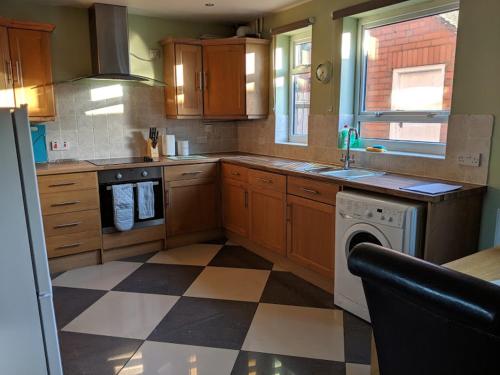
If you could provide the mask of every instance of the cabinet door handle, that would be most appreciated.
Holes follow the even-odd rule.
[[[16,80],[21,87],[25,86],[23,85],[22,74],[22,70],[20,62],[17,60],[15,61],[16,73]]]
[[[244,207],[247,208],[248,208],[248,191],[245,191],[244,198]]]
[[[56,225],[52,228],[56,229],[60,229],[64,228],[73,227],[77,226],[81,224],[81,222],[72,222],[74,223],[69,223]]]
[[[54,207],[65,206],[69,205],[73,205],[81,203],[81,201],[79,200],[76,200],[72,201],[68,201],[57,203],[52,204],[51,206]]]
[[[165,191],[165,203],[166,207],[170,207],[171,203],[170,198],[170,191],[169,189]]]
[[[9,86],[12,84],[13,84],[12,71],[12,64],[10,60],[6,60],[5,63],[5,77],[6,85]]]
[[[204,90],[207,90],[208,88],[208,74],[205,70],[205,72],[203,72],[203,86]]]
[[[71,186],[77,184],[74,182],[61,182],[63,183],[58,183],[49,185],[49,187],[56,187]]]
[[[69,244],[60,246],[55,249],[57,249],[61,250],[65,249],[78,247],[82,245],[82,242],[76,242],[78,243]]]
[[[302,188],[303,191],[307,193],[314,194],[316,195],[320,193],[316,190],[306,188]]]
[[[202,173],[202,171],[194,171],[190,172],[183,172],[182,175],[185,176],[190,175],[194,175]]]
[[[231,175],[236,176],[240,176],[240,173],[238,172],[233,171],[232,173],[231,171]]]
[[[271,179],[261,178],[263,177],[257,177],[257,179],[265,183],[268,183],[269,184],[273,182]]]
[[[204,90],[203,89],[203,72],[200,71],[195,73],[196,75],[195,79],[197,79],[196,89],[200,91]]]
[[[286,214],[286,221],[290,222],[291,224],[292,218],[292,206],[291,204],[287,204],[286,209],[287,207]]]

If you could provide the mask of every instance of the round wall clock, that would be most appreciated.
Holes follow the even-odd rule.
[[[322,83],[326,84],[330,81],[332,73],[332,63],[329,61],[325,61],[317,66],[316,71],[316,79]]]

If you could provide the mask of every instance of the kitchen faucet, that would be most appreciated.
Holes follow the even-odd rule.
[[[351,134],[354,133],[355,135],[355,139],[359,139],[359,134],[356,128],[351,128],[348,130],[347,141],[347,150],[346,154],[342,154],[340,161],[344,163],[343,165],[343,169],[346,170],[350,169],[350,164],[354,164],[354,158],[351,158],[350,152],[351,140]]]

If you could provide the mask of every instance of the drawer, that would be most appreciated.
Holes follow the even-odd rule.
[[[51,258],[73,254],[79,253],[92,250],[96,250],[101,248],[101,235],[99,230],[95,231],[68,234],[57,236],[47,237],[46,242],[48,257]]]
[[[99,210],[88,210],[86,211],[73,212],[50,215],[43,216],[45,235],[47,237],[59,235],[75,233],[91,231],[100,231],[100,214]]]
[[[250,169],[248,172],[248,180],[251,186],[253,186],[273,190],[279,192],[286,193],[286,177],[282,175],[274,173],[266,172],[258,170]]]
[[[241,166],[236,165],[232,164],[224,163],[222,165],[222,174],[224,178],[228,178],[244,182],[248,182],[248,168]]]
[[[97,190],[82,190],[80,191],[73,191],[58,193],[47,193],[40,196],[43,215],[60,214],[60,213],[73,212],[94,209],[99,209],[99,199]]]
[[[309,179],[297,177],[288,177],[287,186],[287,193],[298,196],[333,205],[335,205],[336,195],[339,190],[340,186],[335,184]]]
[[[86,172],[84,173],[77,173],[53,175],[41,176],[38,177],[38,185],[40,194],[48,193],[72,191],[86,189],[97,189],[97,172]]]
[[[217,163],[202,163],[200,164],[179,165],[175,166],[168,166],[164,168],[164,175],[165,181],[172,181],[192,179],[216,177],[217,173]]]

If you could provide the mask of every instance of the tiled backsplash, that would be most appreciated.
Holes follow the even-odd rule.
[[[397,155],[388,153],[353,152],[356,162],[355,166],[368,168],[379,169],[391,172],[480,184],[487,184],[491,142],[494,119],[492,115],[452,115],[450,119],[446,159],[435,159],[423,157]],[[275,143],[275,132],[274,115],[265,120],[242,122],[238,127],[239,151],[260,154],[310,161],[339,164],[342,151],[337,148],[337,142],[339,115],[310,115],[308,145],[295,145]],[[482,153],[480,168],[458,165],[458,153]]]
[[[145,141],[150,127],[160,128],[160,134],[168,133],[176,135],[176,139],[190,141],[190,153],[237,151],[237,133],[236,124],[232,122],[205,124],[200,120],[169,120],[165,118],[163,88],[125,84],[109,81],[82,82],[58,84],[56,88],[57,117],[55,123],[47,123],[47,144],[49,160],[66,159],[86,159],[133,156],[143,156],[145,149]],[[50,144],[53,140],[69,142],[70,148],[66,151],[50,151]]]

